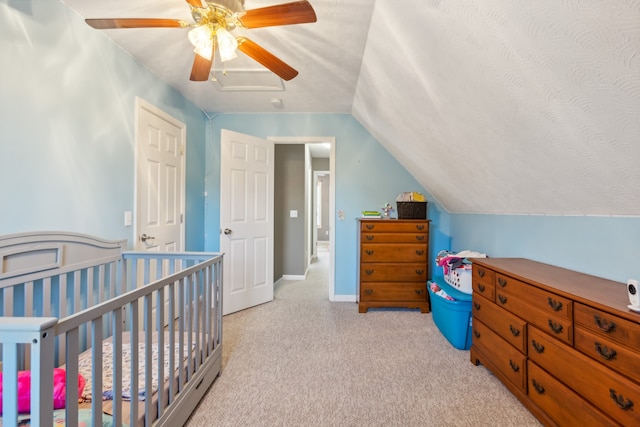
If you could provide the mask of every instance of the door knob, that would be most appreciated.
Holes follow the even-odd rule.
[[[232,230],[227,228],[224,229],[224,234],[226,235],[230,235],[232,232]]]
[[[140,239],[142,242],[146,242],[147,240],[151,240],[156,238],[148,235],[144,233],[142,235],[141,233]]]

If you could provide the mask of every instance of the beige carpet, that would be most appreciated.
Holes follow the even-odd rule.
[[[327,280],[327,253],[319,253],[320,257],[311,267],[308,281],[286,281],[277,286],[273,302],[224,317],[223,354],[223,371],[190,419],[188,426],[534,426],[540,425],[506,388],[483,367],[475,367],[469,361],[469,352],[457,350],[448,343],[433,323],[431,315],[411,310],[378,310],[359,315],[356,303],[332,303],[328,301]]]

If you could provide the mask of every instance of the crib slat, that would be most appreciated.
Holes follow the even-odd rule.
[[[201,359],[200,356],[200,343],[201,339],[200,332],[200,326],[201,322],[200,315],[200,306],[201,302],[199,297],[200,295],[200,282],[198,273],[195,273],[192,275],[193,279],[193,297],[192,302],[194,313],[193,322],[195,327],[194,331],[195,341],[195,345],[194,352],[196,356],[194,362],[194,370],[198,371]]]
[[[132,426],[136,425],[138,418],[138,409],[139,397],[138,393],[139,387],[139,365],[137,362],[139,359],[139,354],[138,350],[139,346],[139,307],[138,300],[136,299],[130,303],[130,309],[129,320],[131,325],[130,332],[130,342],[132,358],[131,357],[132,363],[130,367],[131,373],[131,381],[130,388],[132,392],[130,412],[130,420],[129,424]]]
[[[102,377],[103,357],[102,335],[103,327],[102,316],[91,321],[92,335],[91,343],[92,347],[91,353],[92,361],[92,388],[91,392],[92,398],[91,404],[93,423],[94,426],[99,426],[102,422],[102,402],[101,398],[103,387]]]
[[[157,341],[158,349],[158,361],[156,369],[157,369],[158,387],[157,391],[158,411],[158,417],[162,417],[164,406],[164,386],[163,388],[164,380],[164,355],[165,351],[164,338],[164,321],[165,317],[164,308],[164,288],[160,288],[156,293],[156,325],[158,337]]]
[[[144,312],[145,320],[144,324],[145,332],[145,353],[144,357],[145,361],[145,414],[152,414],[152,402],[151,395],[152,390],[151,383],[153,369],[152,362],[152,354],[151,350],[153,343],[152,332],[153,334],[152,319],[152,302],[153,304],[152,294],[147,294],[144,298]],[[145,417],[145,426],[151,427],[150,416]]]
[[[51,305],[52,301],[51,296],[51,278],[49,277],[44,278],[42,283],[43,289],[43,302],[42,300],[43,308],[43,316],[47,317],[51,316]]]
[[[4,298],[4,307],[3,316],[8,317],[14,316],[13,315],[14,290],[13,286],[9,288],[4,288],[3,296]]]
[[[186,277],[186,287],[187,297],[186,295],[187,303],[186,312],[184,321],[187,323],[187,351],[189,355],[192,350],[193,346],[193,340],[192,303],[193,299],[192,294],[192,276],[190,275]],[[187,364],[188,368],[186,378],[188,382],[191,378],[194,372],[193,361],[193,357],[188,357],[188,362]]]
[[[180,277],[178,288],[178,320],[179,324],[178,331],[179,361],[179,369],[178,373],[179,387],[180,391],[184,388],[185,378],[185,357],[184,353],[185,349],[184,345],[185,323],[185,279]]]
[[[175,349],[175,318],[176,320],[175,311],[175,282],[171,282],[168,286],[168,309],[169,311],[168,315],[169,321],[168,325],[169,339],[169,347],[171,350],[169,353],[169,370],[170,376],[169,378],[168,401],[170,405],[172,403],[176,394],[176,386],[175,375],[174,375],[176,367],[175,352],[173,349]],[[172,270],[173,263],[171,263],[170,271]]]
[[[113,394],[113,416],[114,420],[118,420],[117,423],[120,423],[122,419],[122,381],[123,377],[122,358],[122,336],[121,332],[122,318],[122,311],[120,308],[112,311],[112,329],[114,333],[112,337],[113,343],[113,352],[112,356],[113,376],[112,386]]]
[[[66,332],[66,385],[66,405],[67,427],[78,427],[78,390],[77,386],[78,382],[78,359],[79,337],[79,331],[77,328]]]
[[[206,326],[205,330],[206,348],[206,355],[209,356],[213,350],[211,344],[213,342],[212,337],[212,315],[211,317],[212,309],[212,267],[210,266],[205,269],[205,322]]]
[[[98,290],[98,303],[105,301],[104,291],[105,283],[106,270],[104,264],[99,265]]]

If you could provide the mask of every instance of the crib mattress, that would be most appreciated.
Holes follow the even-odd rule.
[[[123,332],[122,339],[122,378],[122,420],[127,426],[130,421],[131,405],[131,355],[130,336],[129,332]],[[97,398],[102,399],[102,411],[108,416],[113,415],[113,393],[111,389],[113,377],[113,346],[111,337],[102,341],[103,366],[102,370],[103,380],[103,394]],[[89,349],[79,355],[79,373],[85,378],[86,382],[82,398],[86,400],[79,405],[79,409],[91,409],[92,372],[91,349]],[[145,343],[138,343],[138,370],[139,374],[138,381],[138,425],[144,425],[145,405],[146,398],[145,393]],[[151,383],[152,393],[151,400],[153,411],[150,415],[154,420],[157,416],[158,364],[160,351],[157,333],[154,332],[152,342],[152,374]],[[177,370],[170,376],[169,357],[171,350],[169,343],[169,332],[164,333],[164,345],[162,349],[164,363],[163,374],[164,381],[162,385],[165,404],[168,400],[168,392],[171,379],[177,381],[179,371]],[[189,353],[193,358],[195,346],[193,343],[196,337],[193,336],[192,341],[191,352],[186,351],[188,341],[185,336],[184,341],[183,361],[187,360]],[[180,348],[176,337],[173,350],[175,359],[178,362],[180,355]],[[141,337],[143,332],[139,332]]]

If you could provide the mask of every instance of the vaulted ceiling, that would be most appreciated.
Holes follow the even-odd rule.
[[[238,31],[264,47],[299,71],[297,78],[283,83],[246,56],[226,63],[227,77],[218,63],[213,68],[219,82],[191,82],[188,77],[194,57],[184,29],[161,29],[109,30],[104,33],[206,112],[286,112],[350,113],[450,212],[568,215],[640,215],[640,0],[485,0],[477,2],[458,0],[310,0],[318,19],[316,23]],[[142,17],[192,19],[186,2],[177,0],[63,0],[85,18]],[[286,2],[275,0],[245,0],[246,10]]]

